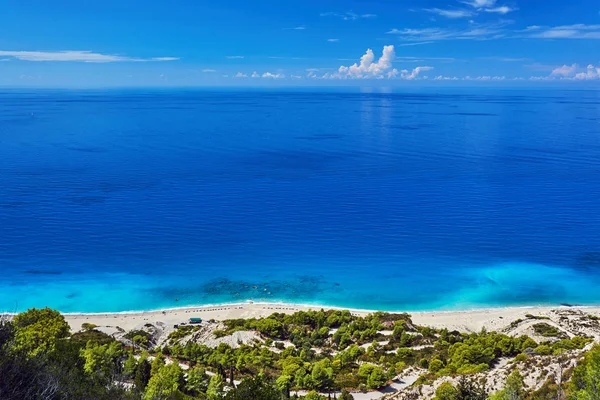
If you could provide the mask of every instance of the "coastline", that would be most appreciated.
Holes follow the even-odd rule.
[[[266,317],[277,312],[289,314],[300,311],[319,310],[347,310],[356,315],[361,316],[370,314],[379,310],[356,309],[332,306],[290,303],[251,302],[195,306],[188,306],[155,310],[96,313],[63,313],[72,330],[77,332],[84,322],[106,327],[118,327],[125,330],[135,329],[147,323],[153,323],[162,322],[167,328],[186,321],[192,317],[199,317],[205,320],[213,319],[220,321],[227,319]],[[568,306],[564,305],[550,306],[514,306],[457,310],[423,311],[384,311],[392,313],[408,312],[416,324],[440,328],[470,332],[477,332],[484,328],[490,330],[502,330],[509,326],[512,321],[519,319],[526,319],[528,314],[551,317],[558,312],[589,314],[600,316],[600,306]]]

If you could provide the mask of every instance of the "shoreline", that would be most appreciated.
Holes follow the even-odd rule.
[[[329,305],[317,303],[301,303],[282,301],[256,301],[248,299],[243,301],[216,303],[183,305],[175,307],[153,308],[138,310],[112,311],[95,311],[91,312],[83,311],[75,311],[63,312],[56,308],[62,315],[74,315],[78,316],[83,315],[99,315],[112,314],[121,315],[178,311],[219,307],[226,307],[247,305],[300,307],[304,309],[321,310],[347,310],[352,312],[363,313],[383,312],[392,314],[405,313],[413,314],[424,313],[454,313],[488,311],[492,311],[508,309],[547,308],[582,309],[591,308],[589,309],[600,308],[600,303],[596,304],[564,303],[550,304],[546,303],[521,305],[497,305],[473,306],[469,308],[427,309],[406,309],[394,310],[371,308],[365,308],[347,307],[335,305]],[[16,312],[12,311],[0,311],[0,315],[15,315],[26,310]],[[47,306],[34,307],[37,308],[42,308]]]
[[[227,319],[252,318],[266,317],[276,312],[290,314],[300,311],[335,310],[346,310],[357,316],[365,316],[379,310],[356,309],[330,306],[290,303],[259,302],[240,302],[198,306],[186,306],[154,310],[94,313],[62,313],[73,331],[78,331],[84,322],[106,327],[117,327],[127,330],[137,329],[147,323],[162,323],[168,328],[188,321],[190,317],[199,317],[205,320],[213,319],[219,321]],[[390,313],[406,313],[410,314],[415,324],[468,332],[476,332],[484,328],[490,330],[500,330],[506,328],[513,321],[519,319],[527,319],[527,314],[535,314],[540,316],[555,317],[558,312],[565,312],[596,315],[600,317],[600,306],[569,306],[565,305],[549,306],[514,306],[458,310],[422,311],[383,311]]]
[[[393,314],[406,313],[410,314],[429,313],[465,313],[485,311],[532,309],[591,309],[600,308],[600,304],[596,305],[581,305],[577,304],[569,305],[564,304],[550,305],[543,304],[539,305],[524,305],[490,306],[459,309],[423,310],[390,310],[358,308],[302,303],[245,301],[247,302],[222,303],[195,305],[190,305],[178,307],[171,307],[140,310],[114,311],[86,312],[61,312],[62,315],[69,316],[83,316],[104,315],[108,314],[115,315],[122,315],[152,313],[184,311],[220,307],[244,306],[248,305],[263,306],[276,306],[299,307],[304,309],[319,310],[345,310],[358,313],[368,313],[381,312]],[[9,312],[1,314],[8,315],[15,315],[19,312]]]

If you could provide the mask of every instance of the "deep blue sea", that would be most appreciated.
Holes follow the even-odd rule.
[[[385,310],[438,310],[510,305],[571,304],[600,304],[600,91],[428,89],[421,92],[221,90],[39,91],[3,90],[0,94],[0,310],[12,311],[49,305],[65,312],[124,311],[243,301],[282,301]]]

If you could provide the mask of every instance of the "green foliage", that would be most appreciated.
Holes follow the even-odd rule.
[[[114,376],[116,375],[120,368],[120,359],[122,356],[122,345],[116,341],[109,344],[101,345],[89,341],[85,349],[81,349],[81,356],[84,360],[83,370],[88,374],[103,383],[112,381]]]
[[[469,335],[461,342],[456,343],[450,346],[448,350],[448,364],[446,369],[448,373],[456,373],[461,374],[482,372],[492,365],[495,360],[500,357],[509,357],[514,356],[526,348],[532,345],[536,348],[537,344],[529,338],[525,337],[515,338],[493,332],[489,333],[484,332],[479,334],[473,334]]]
[[[514,362],[518,363],[519,362],[523,362],[529,359],[529,355],[528,355],[525,353],[520,353],[515,357]]]
[[[146,358],[141,358],[138,363],[134,375],[134,382],[135,388],[138,393],[142,393],[146,388],[151,377],[151,366]]]
[[[574,400],[600,400],[600,346],[596,345],[591,351],[586,354],[584,360],[574,369],[570,384],[569,385],[569,399]]]
[[[458,390],[449,382],[444,382],[438,387],[436,391],[434,400],[458,400],[460,399]]]
[[[128,332],[123,336],[126,338],[132,341],[137,345],[146,348],[148,347],[151,338],[151,334],[149,332],[142,330],[133,330]]]
[[[443,362],[441,360],[437,359],[433,359],[429,364],[429,371],[433,373],[436,373],[441,370],[444,366]]]
[[[223,391],[225,384],[224,380],[220,374],[216,374],[211,377],[209,383],[206,394],[210,400],[215,400],[223,398]]]
[[[549,320],[550,318],[546,316],[537,316],[530,314],[526,314],[525,317],[529,319],[540,320]]]
[[[546,323],[538,323],[533,325],[533,330],[534,328],[535,333],[545,337],[563,337],[565,336],[564,332],[561,331],[557,328],[553,326]]]
[[[548,355],[552,354],[552,348],[548,345],[543,344],[536,347],[534,350],[535,353],[541,355]]]
[[[183,338],[199,330],[201,327],[197,325],[178,325],[175,331],[171,332],[168,336],[169,342],[172,345],[178,340]]]
[[[54,351],[58,340],[65,338],[69,335],[69,326],[62,315],[58,312],[47,307],[43,309],[38,309],[32,308],[25,312],[15,316],[13,323],[15,329],[14,342],[14,349],[17,351],[22,351],[31,357],[41,353],[50,353]]]
[[[541,388],[532,393],[528,396],[528,400],[547,400],[564,399],[563,392],[564,394],[563,388],[556,384],[553,378],[548,378],[544,383]]]
[[[466,377],[467,376],[461,376],[456,387],[458,394],[458,399],[463,400],[485,400],[488,398],[487,391],[484,384],[478,383],[475,379]]]
[[[57,387],[52,399],[201,399],[289,399],[290,390],[314,390],[309,396],[321,398],[318,394],[348,389],[372,390],[380,388],[406,368],[420,365],[430,369],[418,379],[416,384],[429,384],[441,376],[460,376],[457,385],[444,384],[435,392],[438,399],[483,400],[487,398],[485,387],[472,378],[472,374],[492,368],[500,357],[516,357],[515,361],[527,359],[530,350],[548,357],[584,347],[592,338],[577,337],[539,344],[525,336],[515,338],[493,332],[465,333],[414,326],[407,314],[375,313],[365,317],[357,317],[343,311],[308,311],[289,315],[277,313],[266,318],[226,321],[223,335],[244,329],[260,331],[265,341],[239,345],[235,349],[223,343],[216,348],[181,339],[194,333],[198,326],[183,325],[170,335],[168,343],[150,363],[148,353],[136,349],[125,353],[121,344],[98,330],[91,324],[69,337],[68,328],[59,314],[50,310],[29,310],[27,317],[16,317],[19,325],[0,320],[0,399],[14,399],[6,394],[10,389],[21,395],[17,398],[37,399],[36,391],[49,387]],[[577,367],[568,391],[572,399],[594,399],[596,372],[600,363],[588,354],[584,363]],[[522,378],[514,374],[507,379],[506,387],[491,398],[500,400],[526,398]],[[541,389],[528,395],[528,400],[558,398],[561,388],[549,380]],[[127,337],[144,346],[150,344],[151,334],[142,330],[128,332]],[[14,340],[18,333],[40,339],[32,344]],[[178,362],[187,362],[192,367],[184,374],[178,366]],[[67,329],[50,329],[56,333],[48,335],[42,327],[46,325]],[[235,378],[243,383],[226,387],[226,380]],[[164,354],[169,355],[174,362],[166,366]],[[133,383],[133,389],[121,388],[123,382]],[[392,330],[391,336],[382,337],[381,330]],[[343,391],[342,399],[352,398],[351,394]],[[212,378],[206,373],[207,369],[216,373]],[[292,346],[284,346],[282,340],[292,342]],[[367,351],[362,347],[372,342]]]
[[[501,391],[495,393],[490,396],[490,400],[524,400],[526,393],[524,386],[524,381],[522,376],[518,370],[514,370],[511,374],[507,379],[505,386]]]
[[[372,371],[367,380],[366,384],[369,389],[376,389],[385,385],[387,381],[387,378],[382,368],[377,365]]]
[[[307,393],[307,395],[303,398],[306,400],[321,400],[324,398],[315,391],[313,390]]]
[[[84,347],[90,341],[95,343],[102,344],[108,344],[115,341],[113,337],[103,332],[93,329],[88,329],[90,330],[85,330],[72,334],[70,340],[78,342]]]
[[[186,392],[192,395],[198,395],[207,391],[210,378],[206,373],[204,369],[200,367],[195,367],[187,370],[187,377],[185,387]]]
[[[281,394],[277,387],[269,380],[262,375],[259,375],[253,378],[245,378],[236,388],[229,390],[225,396],[225,400],[281,400]]]
[[[175,398],[182,398],[183,394],[180,390],[182,385],[183,373],[179,365],[173,363],[164,366],[158,370],[156,374],[152,375],[148,383],[144,396],[144,400],[170,399]]]
[[[97,325],[90,323],[83,323],[81,326],[82,330],[85,331],[89,331],[94,330],[97,326]]]
[[[341,400],[354,400],[354,398],[347,390],[343,389],[342,390],[338,399]]]
[[[162,353],[158,353],[152,361],[151,364],[151,376],[153,376],[157,374],[160,369],[166,365],[165,357],[164,357]]]
[[[128,378],[133,378],[137,369],[138,363],[136,359],[133,354],[134,353],[130,353],[127,358],[125,362],[123,364],[123,369],[124,375]]]

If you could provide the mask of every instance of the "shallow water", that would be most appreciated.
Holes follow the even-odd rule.
[[[435,92],[416,93],[211,91],[0,91],[0,309],[12,311],[47,305],[65,311],[120,311],[252,300],[293,302],[394,310],[451,309],[491,306],[571,303],[600,304],[600,92],[588,91],[515,90]]]

